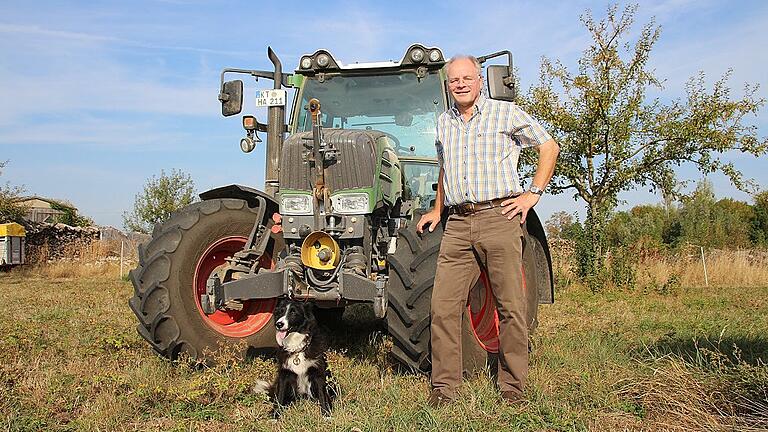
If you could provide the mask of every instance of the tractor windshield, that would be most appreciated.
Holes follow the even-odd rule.
[[[323,82],[313,78],[306,81],[299,106],[296,131],[311,131],[311,120],[304,108],[312,98],[316,98],[321,102],[322,126],[330,128],[378,130],[390,136],[396,144],[396,151],[402,156],[435,157],[435,133],[437,117],[446,110],[442,82],[437,72],[433,72],[420,79],[413,73],[367,76],[326,76]]]

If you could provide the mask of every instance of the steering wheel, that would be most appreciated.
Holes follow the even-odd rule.
[[[402,146],[398,138],[392,134],[384,131],[379,131],[384,134],[393,141],[395,145],[395,149],[396,149],[398,153],[403,152],[413,152],[412,148]]]

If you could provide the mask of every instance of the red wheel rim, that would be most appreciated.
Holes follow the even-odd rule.
[[[476,339],[482,348],[491,353],[498,353],[499,345],[499,322],[495,299],[486,272],[481,272],[480,278],[473,289],[468,300],[467,307],[470,317],[473,332]],[[523,293],[527,291],[524,271],[522,275]]]
[[[225,336],[241,338],[249,336],[261,330],[271,319],[276,299],[245,301],[241,311],[216,311],[211,314],[206,314],[202,309],[199,296],[206,292],[206,284],[209,277],[218,267],[225,263],[226,258],[241,250],[246,243],[247,237],[233,236],[220,239],[211,244],[202,255],[196,266],[193,282],[193,292],[198,311],[206,324],[217,332]],[[265,253],[260,262],[261,268],[274,268],[274,264],[269,254]]]
[[[499,345],[499,322],[495,302],[495,298],[492,292],[486,272],[482,272],[480,278],[470,294],[470,298],[467,307],[471,320],[472,330],[478,342],[482,348],[491,353],[497,353]]]

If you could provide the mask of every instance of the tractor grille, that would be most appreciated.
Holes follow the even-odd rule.
[[[323,129],[323,135],[324,141],[335,146],[337,150],[337,160],[329,166],[326,171],[325,183],[333,192],[345,189],[373,187],[376,177],[377,157],[376,140],[385,135],[376,131],[333,129]],[[315,176],[314,169],[308,162],[312,152],[312,132],[302,132],[291,135],[284,143],[282,151],[279,176],[281,189],[304,190],[313,190]]]

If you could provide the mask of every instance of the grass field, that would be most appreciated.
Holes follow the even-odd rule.
[[[287,430],[359,431],[458,430],[475,431],[508,430],[768,430],[768,285],[685,287],[670,292],[605,292],[597,295],[575,285],[558,293],[557,304],[540,307],[541,326],[535,335],[526,408],[504,407],[486,376],[469,377],[459,402],[437,410],[427,408],[428,379],[396,372],[387,359],[388,337],[369,309],[359,306],[347,310],[328,361],[343,390],[331,420],[321,417],[317,405],[304,402],[290,407],[279,422],[270,421],[270,403],[250,390],[255,379],[271,380],[275,366],[266,358],[241,363],[225,361],[210,369],[198,369],[186,364],[174,364],[157,357],[135,331],[135,320],[126,303],[133,290],[129,282],[117,278],[117,268],[96,267],[74,273],[45,267],[0,274],[0,415],[0,430]]]

